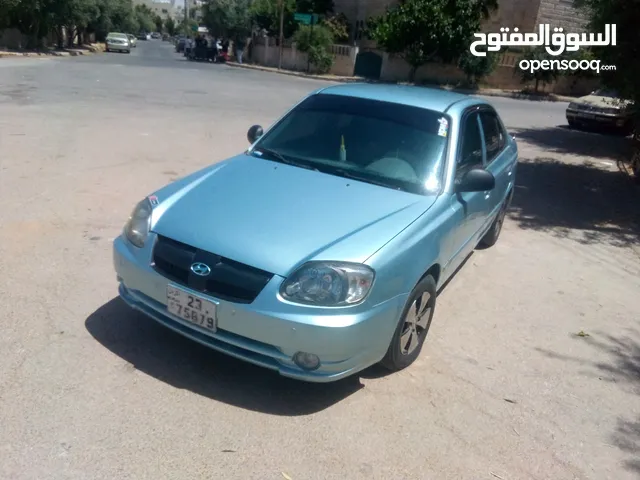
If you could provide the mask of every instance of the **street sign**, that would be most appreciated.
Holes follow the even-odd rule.
[[[198,32],[199,27],[197,26],[199,25],[192,25],[191,30],[194,32]]]
[[[294,16],[294,20],[302,24],[307,25],[311,25],[316,24],[318,23],[319,15],[317,14],[313,14],[295,13]]]

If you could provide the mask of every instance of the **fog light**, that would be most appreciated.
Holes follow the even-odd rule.
[[[294,362],[301,368],[308,371],[315,370],[320,366],[320,360],[318,356],[310,353],[302,352],[297,352],[293,357]]]

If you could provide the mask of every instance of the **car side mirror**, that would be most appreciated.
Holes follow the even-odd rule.
[[[247,137],[247,138],[250,144],[252,144],[256,142],[263,134],[263,128],[259,125],[254,125],[248,130]]]
[[[465,173],[460,179],[456,181],[456,193],[473,192],[480,192],[493,190],[495,187],[495,178],[493,174],[481,168],[474,168]]]

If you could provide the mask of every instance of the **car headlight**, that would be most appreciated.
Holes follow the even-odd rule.
[[[576,102],[571,102],[570,104],[569,102],[568,108],[570,109],[574,109],[574,110],[579,108],[578,104],[574,103]]]
[[[280,294],[285,300],[300,304],[331,307],[352,305],[361,302],[368,294],[372,286],[375,274],[371,268],[365,265],[345,262],[310,262],[303,265],[285,280],[281,287]]]
[[[127,222],[125,228],[125,233],[128,240],[137,247],[142,248],[144,245],[150,231],[151,219],[153,209],[149,199],[146,198],[136,205]]]

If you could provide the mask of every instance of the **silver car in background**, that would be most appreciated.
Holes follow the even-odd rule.
[[[109,33],[106,38],[105,45],[106,43],[106,51],[109,52],[115,51],[129,53],[131,52],[131,43],[127,34],[121,33]]]

